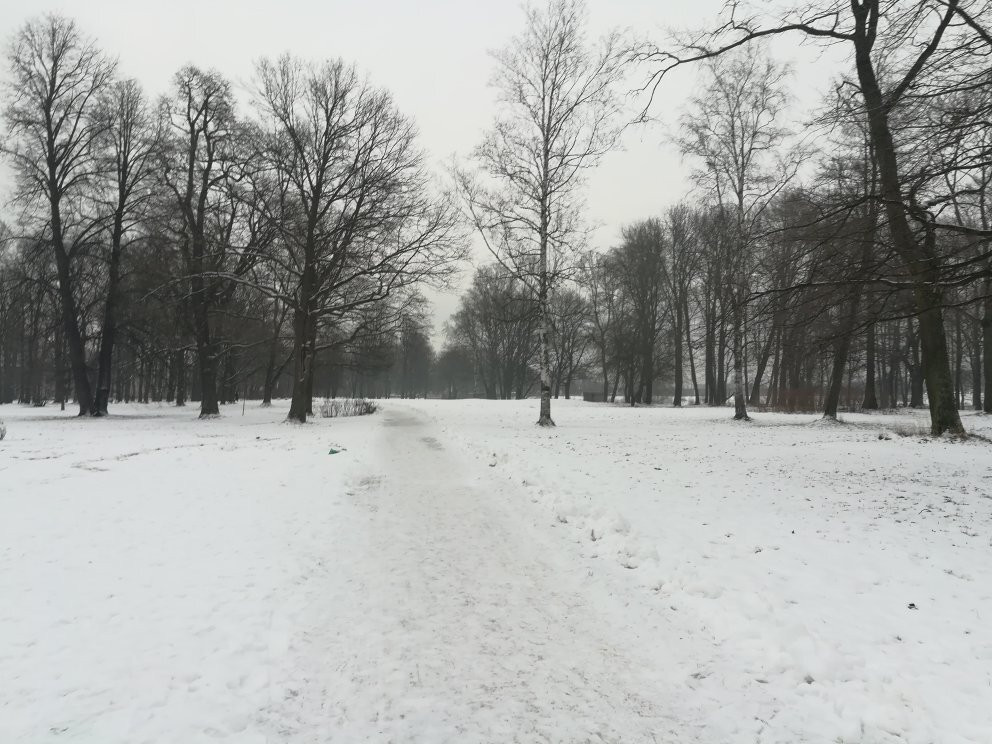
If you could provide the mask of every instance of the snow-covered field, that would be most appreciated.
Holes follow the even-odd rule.
[[[0,446],[0,742],[245,742],[688,742],[985,744],[992,739],[992,446],[979,438],[961,443],[898,435],[925,426],[925,414],[849,416],[847,426],[823,425],[812,416],[759,415],[752,425],[733,424],[726,410],[628,408],[555,401],[556,430],[535,428],[536,401],[387,401],[376,416],[285,425],[285,408],[228,407],[220,420],[197,422],[194,411],[152,406],[119,407],[108,420],[79,420],[52,410],[0,406],[9,433]],[[966,427],[992,434],[992,417],[968,416]]]

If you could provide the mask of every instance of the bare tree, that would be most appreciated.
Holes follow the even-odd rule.
[[[495,56],[497,67],[494,84],[499,92],[501,107],[493,127],[472,156],[481,176],[459,171],[457,178],[471,222],[497,260],[526,282],[536,299],[539,311],[539,364],[541,380],[540,426],[552,426],[548,294],[561,273],[567,254],[583,245],[584,235],[579,214],[582,175],[616,144],[620,132],[616,124],[622,107],[614,90],[623,73],[615,34],[593,45],[585,35],[586,10],[581,0],[549,0],[542,8],[526,7],[526,30]]]
[[[606,265],[618,273],[620,290],[628,301],[626,305],[628,312],[623,331],[629,335],[626,377],[625,401],[632,405],[636,402],[652,404],[654,395],[653,385],[658,372],[658,346],[664,323],[673,302],[668,290],[670,283],[668,260],[670,248],[664,224],[658,218],[651,218],[623,227],[621,244],[612,251],[613,261]]]
[[[550,294],[549,304],[552,327],[551,341],[552,349],[552,384],[554,397],[558,398],[563,387],[565,399],[571,398],[571,387],[574,380],[586,364],[590,340],[589,326],[590,320],[589,302],[579,291],[570,287],[560,287]]]
[[[733,231],[733,247],[728,256],[729,265],[723,271],[732,319],[735,419],[748,420],[743,373],[745,304],[749,289],[747,276],[758,224],[766,208],[796,174],[798,159],[781,157],[779,151],[788,135],[781,120],[788,100],[781,86],[787,74],[786,68],[752,49],[745,53],[740,51],[707,59],[704,90],[693,98],[681,121],[680,147],[683,153],[696,159],[695,179],[711,192],[719,209],[728,211],[728,221]]]
[[[293,394],[288,420],[305,422],[311,408],[313,368],[320,322],[338,322],[369,305],[388,307],[382,301],[419,282],[444,280],[461,254],[455,211],[447,199],[434,196],[421,151],[417,148],[415,127],[396,108],[389,94],[361,81],[354,68],[338,60],[314,66],[287,56],[274,62],[262,61],[257,68],[256,104],[264,116],[269,137],[265,155],[278,183],[278,200],[266,209],[278,231],[280,252],[272,256],[286,282],[262,290],[293,308]]]
[[[248,141],[245,125],[237,119],[229,82],[217,73],[186,65],[175,75],[173,96],[163,100],[161,114],[165,130],[160,174],[170,198],[163,216],[174,234],[181,258],[181,279],[185,285],[193,336],[195,340],[200,381],[200,417],[219,416],[218,372],[223,348],[217,322],[219,311],[230,298],[239,282],[258,260],[258,244],[238,244],[234,238],[240,221],[251,218],[252,207],[247,204],[239,182],[247,177]]]
[[[609,400],[609,388],[610,370],[617,361],[614,346],[618,328],[623,322],[625,298],[620,290],[621,284],[620,272],[614,267],[615,259],[613,253],[601,254],[587,252],[582,258],[580,266],[579,282],[588,296],[590,319],[590,335],[597,354],[602,378],[602,402]]]
[[[895,3],[882,0],[831,0],[821,3],[801,3],[776,14],[776,10],[749,15],[740,2],[728,2],[726,20],[714,31],[688,40],[677,49],[646,48],[639,58],[655,65],[648,86],[653,92],[670,71],[689,63],[711,59],[765,37],[792,33],[826,44],[847,46],[865,112],[879,178],[879,193],[892,242],[909,275],[906,287],[912,290],[918,318],[922,361],[930,408],[932,434],[964,433],[957,409],[943,319],[945,267],[935,239],[935,229],[950,227],[934,221],[903,187],[903,163],[894,118],[912,99],[930,97],[973,87],[975,76],[987,77],[992,38],[987,21],[992,5],[986,0],[918,0]],[[973,234],[985,234],[980,228],[968,230]]]
[[[101,97],[112,83],[116,63],[106,57],[90,39],[83,37],[72,20],[53,15],[27,22],[16,35],[8,53],[11,77],[7,87],[9,101],[4,111],[9,137],[2,150],[14,167],[18,179],[17,198],[30,209],[42,205],[44,214],[31,215],[41,222],[52,247],[56,265],[62,322],[80,415],[91,412],[92,392],[86,361],[86,352],[76,292],[75,264],[93,242],[99,223],[86,211],[89,190],[101,164],[98,153],[106,122],[97,114]]]
[[[688,357],[694,389],[696,406],[700,403],[691,338],[691,326],[689,312],[689,295],[697,274],[699,261],[698,248],[698,237],[695,227],[696,220],[692,212],[686,204],[679,204],[669,209],[666,220],[669,253],[668,268],[665,274],[669,299],[668,307],[674,331],[673,339],[674,353],[674,387],[673,406],[681,407],[683,394],[684,358]],[[687,353],[683,357],[683,347]]]
[[[141,220],[153,194],[151,187],[159,138],[157,126],[138,83],[132,79],[115,83],[111,88],[103,105],[103,115],[105,122],[104,141],[100,157],[106,162],[103,171],[106,177],[101,185],[105,203],[102,209],[108,216],[105,227],[109,233],[109,252],[107,256],[107,288],[99,351],[99,363],[96,388],[91,414],[106,415],[110,398],[114,348],[119,318],[122,252],[130,241],[138,239],[142,229]]]
[[[479,268],[476,272],[471,286],[462,297],[459,309],[452,317],[447,327],[447,335],[454,345],[468,351],[471,355],[477,380],[488,398],[504,400],[523,397],[531,388],[533,381],[531,362],[536,344],[535,331],[538,319],[535,306],[527,290],[515,274],[496,264]]]

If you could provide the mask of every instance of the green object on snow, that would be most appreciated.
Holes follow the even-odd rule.
[[[328,454],[331,455],[337,454],[344,451],[344,449],[336,449],[332,447],[330,449]]]

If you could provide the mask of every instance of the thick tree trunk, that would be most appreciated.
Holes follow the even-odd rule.
[[[200,419],[219,415],[219,406],[217,386],[218,357],[219,353],[216,342],[211,337],[208,318],[208,311],[202,299],[197,299],[194,293],[193,304],[193,309],[199,377],[200,411]]]
[[[310,404],[306,397],[310,363],[309,354],[309,334],[307,326],[307,315],[304,310],[298,309],[294,311],[293,327],[294,331],[293,362],[293,383],[290,409],[287,420],[306,424]]]
[[[308,363],[306,371],[305,400],[307,417],[312,417],[314,414],[314,408],[313,404],[314,396],[314,388],[316,365],[317,360],[316,355],[316,348],[315,340],[312,339],[308,341],[308,350],[307,355]],[[375,396],[378,391],[374,388],[366,395]]]
[[[931,433],[936,436],[946,433],[963,434],[964,430],[956,407],[943,319],[943,295],[936,282],[939,277],[939,260],[934,251],[932,231],[927,237],[926,245],[919,244],[910,227],[904,205],[897,154],[888,119],[889,109],[876,77],[872,53],[874,35],[871,29],[872,4],[866,3],[855,9],[857,24],[854,34],[856,66],[861,90],[865,100],[871,140],[879,175],[880,189],[894,249],[904,259],[913,284],[914,296],[919,317],[922,363],[931,416]]]
[[[61,332],[57,332],[55,342],[55,352],[56,356],[55,365],[55,396],[60,405],[60,410],[64,412],[66,403],[65,366],[65,346]]]
[[[923,373],[931,414],[931,433],[936,436],[946,432],[963,435],[964,431],[954,399],[953,383],[951,378],[948,353],[941,306],[942,298],[939,292],[921,287],[916,291],[920,298],[917,304],[930,307],[919,315]]]
[[[215,352],[212,347],[203,348],[198,343],[200,395],[200,419],[219,415],[219,403],[217,391],[217,361]]]

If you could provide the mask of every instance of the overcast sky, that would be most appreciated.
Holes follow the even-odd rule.
[[[496,96],[488,85],[493,67],[489,51],[501,47],[522,27],[523,13],[517,0],[132,0],[0,0],[0,15],[9,34],[31,16],[52,10],[76,18],[83,30],[96,38],[107,52],[119,56],[121,75],[138,78],[152,97],[167,91],[172,74],[187,61],[220,70],[242,88],[248,88],[255,59],[287,52],[316,59],[339,57],[356,63],[375,84],[390,89],[402,111],[417,120],[423,146],[439,166],[455,155],[467,155],[493,117]],[[666,139],[695,78],[689,72],[674,77],[663,87],[652,112],[662,121],[629,129],[621,150],[609,156],[588,178],[588,218],[596,224],[594,247],[609,248],[624,223],[656,214],[685,195],[687,169]],[[724,0],[588,0],[591,32],[598,35],[616,26],[661,41],[667,28],[700,28],[716,16]],[[832,69],[782,43],[775,53],[797,61],[796,91],[799,105],[812,105],[828,83]],[[437,297],[434,321],[439,328],[456,305],[454,297]]]

